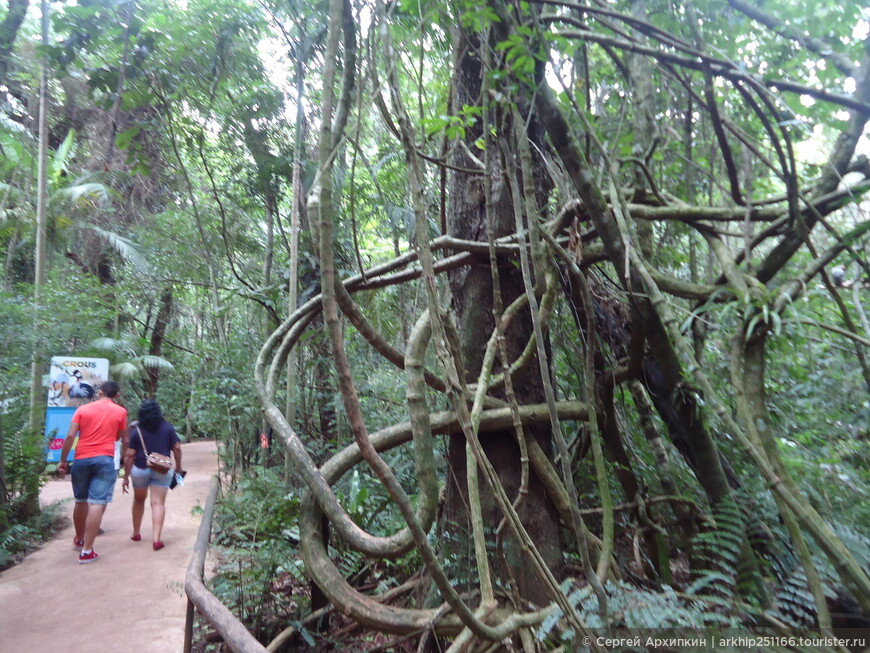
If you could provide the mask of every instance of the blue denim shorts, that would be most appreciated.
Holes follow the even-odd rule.
[[[172,476],[174,473],[174,469],[163,474],[147,468],[139,468],[134,465],[131,469],[131,482],[134,489],[139,489],[154,486],[168,488],[170,487]]]
[[[119,470],[115,469],[114,479],[109,494],[107,501],[108,503],[112,503],[113,497],[114,489],[117,483],[116,483],[118,476]]]
[[[74,460],[71,472],[73,492],[76,503],[105,504],[109,501],[115,481],[116,475],[113,456],[106,455]]]

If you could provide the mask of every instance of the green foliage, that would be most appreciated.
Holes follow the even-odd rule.
[[[772,606],[767,613],[794,628],[801,629],[815,626],[817,622],[816,608],[814,598],[808,587],[806,576],[802,567],[795,567],[789,575],[780,579]],[[835,595],[831,589],[831,585],[826,583],[822,586],[829,591],[831,599]]]
[[[478,122],[482,112],[480,107],[468,105],[464,105],[457,115],[450,116],[446,115],[423,119],[423,123],[426,129],[426,133],[430,136],[443,130],[447,138],[451,140],[458,139],[465,139],[466,131]]]
[[[23,295],[0,292],[0,338],[4,348],[0,369],[5,381],[0,387],[0,444],[3,464],[0,468],[0,491],[2,495],[0,502],[0,529],[9,524],[11,519],[27,516],[18,514],[23,506],[11,506],[6,502],[27,502],[39,488],[41,467],[35,467],[43,454],[43,448],[36,446],[34,435],[27,432],[26,425],[28,420],[29,362],[35,334],[29,326],[32,318]]]
[[[267,641],[285,627],[286,623],[306,614],[307,594],[306,583],[298,556],[298,534],[293,527],[298,518],[299,498],[294,493],[284,494],[282,479],[273,471],[260,469],[256,476],[247,476],[220,501],[212,543],[220,557],[210,582],[212,591],[246,623],[255,635]]]
[[[30,510],[33,497],[37,496],[42,483],[41,472],[44,468],[45,444],[40,434],[36,437],[22,429],[15,432],[6,432],[2,440],[5,467],[4,490],[9,506],[10,515],[27,515]]]
[[[639,588],[623,581],[608,581],[604,586],[608,599],[608,625],[602,622],[596,598],[588,586],[571,589],[571,580],[566,580],[562,586],[570,604],[577,610],[582,620],[589,628],[598,629],[609,627],[644,629],[671,629],[677,632],[682,628],[696,632],[699,627],[726,627],[739,625],[733,618],[722,612],[719,601],[705,597],[695,597],[678,594],[671,586],[665,586],[658,592]],[[539,640],[552,639],[565,643],[572,643],[577,635],[572,628],[561,625],[560,630],[553,632],[565,616],[557,607],[547,617],[538,628],[536,636]]]
[[[113,377],[120,381],[142,380],[150,371],[167,372],[175,369],[173,364],[163,357],[151,354],[142,354],[137,351],[137,347],[127,340],[103,337],[93,340],[90,344],[91,348],[101,351],[105,355],[110,355],[115,362],[111,365],[110,370]],[[139,342],[140,347],[148,346],[146,342]]]
[[[740,508],[734,500],[724,500],[713,507],[713,522],[711,528],[698,534],[694,542],[694,554],[698,561],[699,578],[690,589],[690,593],[698,593],[702,588],[713,595],[729,597],[734,594],[738,581],[737,577],[746,542],[745,531],[745,521]]]
[[[190,386],[187,412],[199,436],[228,441],[232,445],[228,450],[229,455],[248,458],[258,446],[257,435],[260,429],[261,415],[257,408],[253,386],[247,378],[248,373],[245,363],[253,353],[252,341],[256,338],[256,329],[240,325],[230,336],[230,348],[225,348],[216,343],[202,343],[196,356],[186,357],[183,362]]]
[[[541,44],[533,48],[533,44],[537,38],[535,30],[528,26],[518,26],[516,33],[510,35],[507,39],[496,44],[495,49],[504,53],[506,62],[512,75],[526,83],[532,83],[532,78],[536,65],[536,61],[547,61],[548,55],[546,50]]]
[[[344,508],[355,522],[368,532],[376,536],[385,537],[393,534],[404,527],[405,523],[392,507],[392,502],[375,476],[361,474],[356,469],[345,476],[336,488],[336,495]],[[398,584],[399,579],[408,577],[418,569],[421,563],[420,554],[416,550],[396,559],[372,561],[335,538],[330,538],[330,554],[342,575],[355,583],[376,583],[378,592],[382,592]],[[400,459],[392,457],[387,459],[400,478],[405,480],[407,488],[412,480],[408,476],[410,462],[405,455]]]
[[[38,513],[25,517],[16,514],[16,502],[6,505],[0,504],[0,523],[8,523],[7,518],[11,517],[12,525],[0,532],[0,571],[15,564],[25,555],[37,549],[46,541],[52,538],[65,524],[67,520],[62,511],[63,502],[56,502],[45,507]]]
[[[491,24],[500,22],[498,15],[486,0],[464,0],[460,5],[460,23],[465,27],[477,32],[484,32]]]

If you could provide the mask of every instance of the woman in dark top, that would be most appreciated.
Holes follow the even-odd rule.
[[[142,540],[140,530],[145,508],[145,500],[150,489],[153,549],[157,551],[164,547],[161,537],[165,514],[165,498],[175,471],[182,471],[180,441],[171,423],[164,419],[161,408],[155,400],[147,399],[141,405],[138,412],[138,421],[131,423],[129,442],[124,461],[125,473],[123,484],[123,492],[127,493],[131,478],[134,491],[134,499],[132,507],[133,534],[131,538],[134,542]],[[157,453],[169,456],[171,451],[174,457],[175,467],[164,474],[148,468],[146,462],[146,453]]]

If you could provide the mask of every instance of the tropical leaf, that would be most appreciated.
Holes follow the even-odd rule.
[[[116,339],[108,337],[101,337],[91,341],[90,346],[100,350],[117,352],[121,353],[132,354],[133,350],[129,342],[122,339]]]
[[[143,355],[135,361],[144,368],[151,370],[172,370],[174,367],[171,362],[160,356],[148,354],[150,355]]]
[[[0,194],[5,200],[18,198],[19,199],[26,199],[26,195],[21,189],[9,184],[0,181]]]
[[[55,192],[56,196],[64,198],[73,204],[77,204],[83,198],[96,198],[99,206],[104,207],[109,204],[111,191],[106,185],[94,182],[78,183],[66,188],[60,189]]]
[[[147,260],[135,245],[128,239],[114,232],[92,225],[86,225],[82,228],[88,229],[99,235],[106,240],[109,245],[113,247],[124,260],[132,265],[141,272],[149,272],[151,267]]]
[[[110,370],[113,376],[121,380],[127,380],[140,377],[143,373],[143,368],[135,363],[127,361],[111,366]]]
[[[75,139],[75,130],[71,129],[68,133],[64,140],[55,152],[52,164],[52,177],[58,177],[66,168],[66,164],[72,153]]]

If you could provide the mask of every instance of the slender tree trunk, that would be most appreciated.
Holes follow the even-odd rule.
[[[167,328],[171,319],[173,302],[173,292],[171,286],[167,286],[164,290],[161,296],[159,309],[152,332],[150,345],[149,354],[156,356],[162,356],[162,346]],[[148,395],[152,398],[156,397],[158,386],[160,371],[159,367],[149,367],[147,371],[147,377]]]
[[[646,165],[655,146],[656,131],[655,122],[655,97],[653,87],[653,72],[648,57],[636,54],[629,57],[630,73],[630,81],[635,90],[633,97],[633,136],[635,140],[633,156],[636,160],[633,167],[635,196],[634,201],[642,201],[649,185],[642,166]],[[654,249],[653,221],[637,220],[636,225],[641,253],[648,260],[652,260]],[[633,0],[631,7],[632,15],[645,21],[647,11],[646,0]]]
[[[36,233],[36,241],[34,259],[33,305],[36,312],[34,327],[34,333],[39,334],[39,304],[42,298],[42,290],[46,277],[47,189],[47,165],[49,132],[48,127],[48,79],[47,60],[43,58],[40,86],[39,115],[39,132]],[[36,338],[34,342],[31,375],[29,429],[35,435],[41,427],[44,408],[43,388],[44,356],[41,339]],[[42,0],[42,44],[48,46],[48,0]]]
[[[296,107],[293,168],[292,173],[292,194],[290,232],[290,265],[287,290],[288,316],[297,309],[298,300],[299,270],[298,257],[302,207],[305,195],[302,186],[301,173],[303,158],[303,147],[304,75],[305,71],[304,60],[300,57],[297,62],[295,85],[296,91]],[[296,416],[298,375],[297,377],[298,355],[295,347],[288,356],[286,375],[286,394],[285,415],[289,424],[294,425]],[[294,466],[290,453],[285,451],[284,466],[284,486],[289,492],[294,474]],[[312,592],[321,593],[321,590],[311,583]]]
[[[47,176],[47,159],[49,134],[47,113],[48,109],[48,66],[47,59],[43,58],[40,86],[39,117],[39,137],[36,242],[34,260],[35,273],[34,278],[34,334],[39,334],[40,312],[40,302],[42,298],[42,290],[46,277]],[[33,348],[31,376],[29,422],[28,429],[32,437],[40,444],[43,439],[42,428],[45,405],[43,386],[43,378],[45,353],[41,339],[36,335]],[[25,510],[31,514],[39,512],[38,481],[25,493]],[[42,0],[42,42],[45,47],[48,43],[48,0]]]
[[[263,283],[268,286],[271,283],[274,258],[275,229],[274,229],[277,212],[277,202],[274,194],[268,193],[265,197],[264,203],[265,207],[266,237],[266,244],[263,268]]]
[[[0,508],[2,508],[8,502],[9,494],[6,484],[7,474],[6,476],[5,453],[5,449],[6,433],[2,416],[0,416]],[[7,517],[8,514],[5,509],[0,509],[0,528],[0,532],[4,532],[9,525]],[[0,389],[0,401],[5,402],[7,399],[6,392]]]

